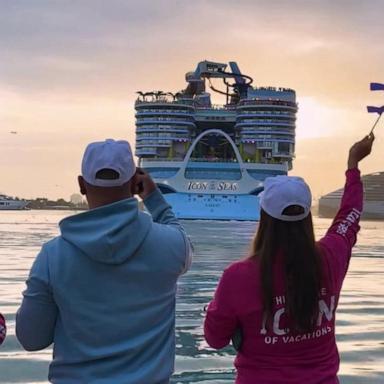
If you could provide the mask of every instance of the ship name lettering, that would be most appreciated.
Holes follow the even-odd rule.
[[[238,189],[238,185],[237,183],[221,182],[220,182],[217,189],[220,191],[221,190],[226,191],[230,190],[232,191],[236,191]]]
[[[188,185],[188,190],[207,190],[208,188],[208,183],[206,182],[189,182]]]

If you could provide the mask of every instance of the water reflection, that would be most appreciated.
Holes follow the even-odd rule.
[[[195,245],[195,258],[191,271],[181,278],[178,288],[176,328],[176,367],[172,383],[184,383],[225,384],[232,383],[234,377],[233,364],[234,352],[231,346],[219,351],[209,349],[202,336],[202,326],[204,315],[203,308],[210,300],[223,269],[232,261],[245,256],[248,252],[249,244],[256,227],[256,223],[246,222],[214,222],[194,221],[184,223]],[[382,384],[384,380],[384,304],[383,296],[384,266],[384,223],[374,222],[364,222],[344,286],[337,315],[338,344],[341,355],[340,379],[342,384]],[[14,316],[20,302],[25,279],[41,244],[57,234],[57,222],[69,212],[31,211],[27,212],[0,212],[0,308],[6,317],[9,328],[9,335],[0,350],[0,383],[39,383],[46,382],[48,363],[51,357],[51,350],[29,353],[23,351],[14,336]],[[317,236],[324,234],[331,221],[324,219],[315,219],[315,227]]]

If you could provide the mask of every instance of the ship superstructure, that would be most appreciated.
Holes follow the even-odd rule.
[[[291,89],[268,87],[253,87],[251,78],[241,73],[235,62],[229,62],[229,72],[226,64],[204,61],[199,63],[195,71],[186,73],[187,88],[177,93],[167,93],[159,91],[140,93],[135,105],[136,111],[136,154],[139,158],[139,164],[151,174],[178,217],[192,219],[213,219],[258,220],[259,216],[258,194],[263,190],[263,182],[266,177],[286,173],[292,166],[295,142],[295,124],[297,108],[295,92]],[[225,103],[221,105],[212,104],[211,94],[206,91],[207,83],[210,89],[225,96]],[[223,90],[217,87],[217,78],[223,82]]]

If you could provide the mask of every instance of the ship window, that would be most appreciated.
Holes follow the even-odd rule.
[[[290,143],[282,142],[280,142],[279,145],[279,152],[288,153],[290,152]]]

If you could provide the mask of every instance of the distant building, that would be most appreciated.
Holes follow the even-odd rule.
[[[384,172],[377,172],[372,174],[364,175],[362,178],[364,189],[364,207],[362,217],[363,219],[384,220]],[[319,217],[329,217],[333,218],[338,210],[343,192],[343,187],[320,198],[319,203]]]
[[[80,205],[84,203],[83,198],[80,194],[72,194],[70,197],[70,202],[75,205]]]

